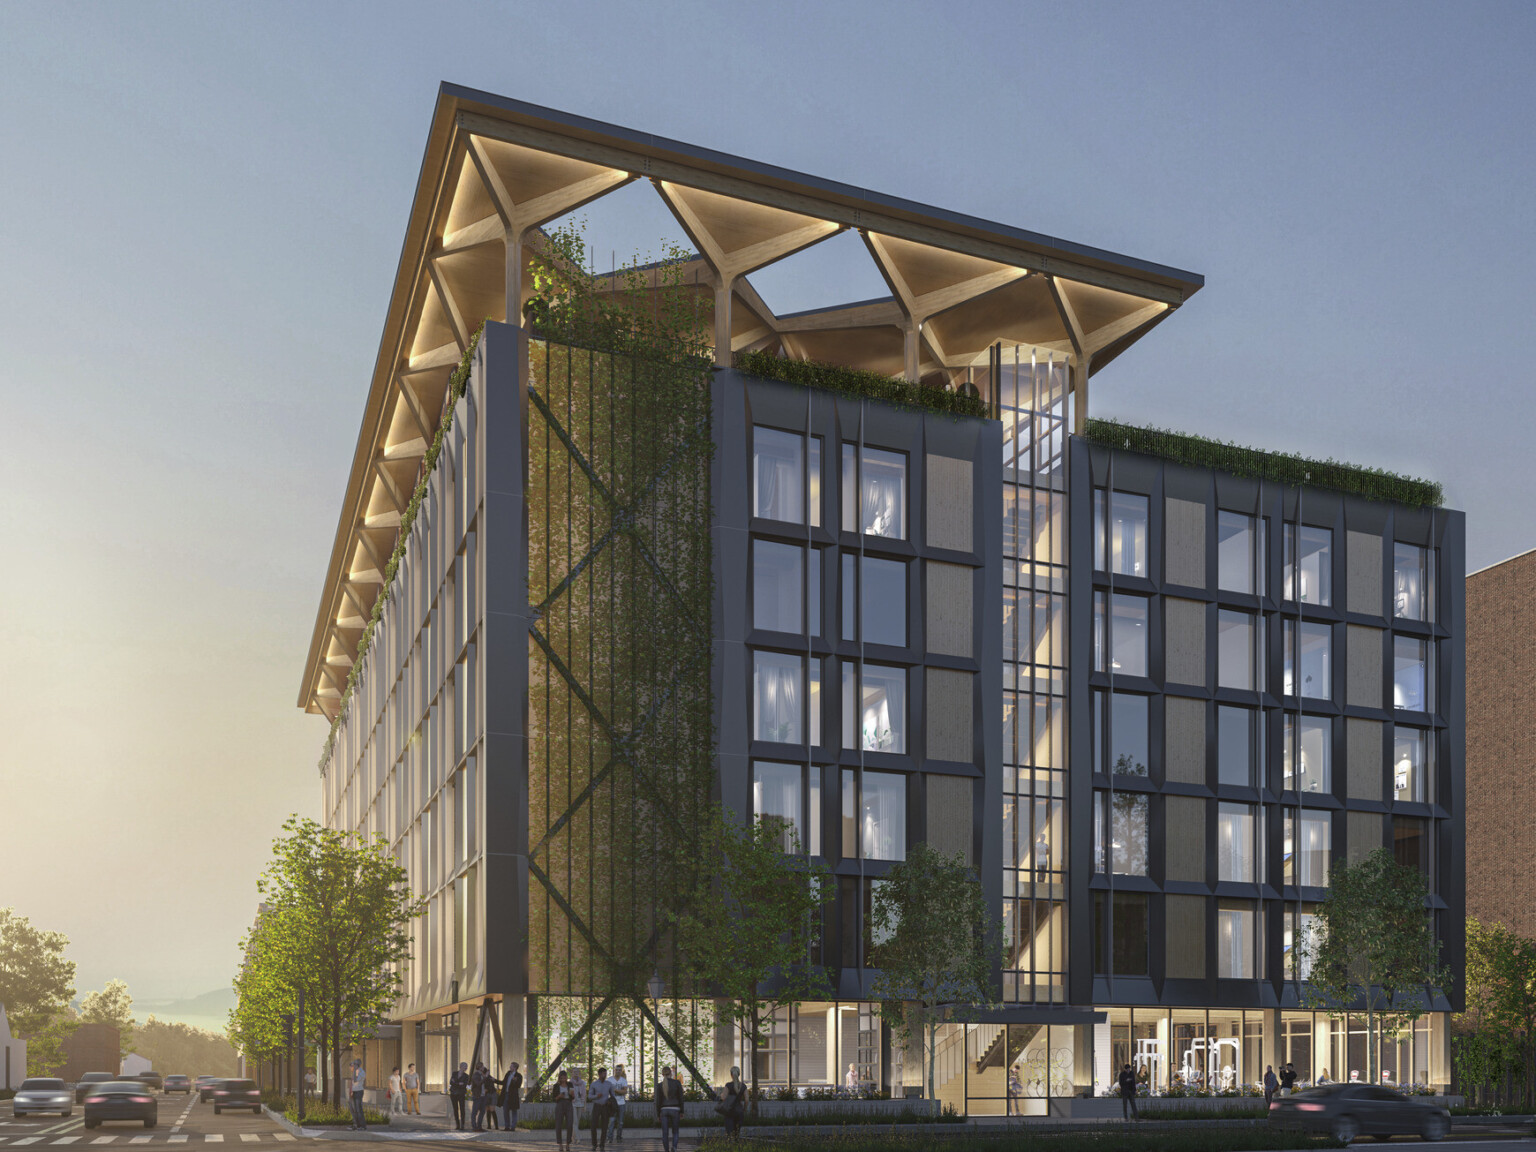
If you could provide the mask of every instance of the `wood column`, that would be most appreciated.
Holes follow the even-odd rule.
[[[715,289],[714,310],[715,367],[727,368],[732,366],[731,332],[732,326],[732,296],[735,276],[717,272]]]

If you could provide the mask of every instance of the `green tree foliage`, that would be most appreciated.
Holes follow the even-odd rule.
[[[273,860],[256,885],[265,902],[259,920],[245,939],[246,963],[234,982],[241,1001],[231,1015],[231,1034],[252,1054],[271,1055],[283,1048],[282,1015],[295,1012],[298,990],[304,988],[307,1013],[313,1013],[316,1031],[322,1031],[330,1060],[332,1102],[339,1107],[342,1050],[372,1035],[398,998],[410,943],[410,921],[424,912],[425,903],[411,895],[404,868],[392,857],[382,836],[360,844],[349,834],[294,815],[282,826],[286,834],[274,841]]]
[[[717,1018],[740,1029],[753,1053],[766,1045],[766,1025],[776,1010],[796,1002],[830,995],[823,976],[808,965],[814,947],[819,946],[821,912],[832,891],[825,867],[803,856],[797,835],[779,818],[762,818],[742,827],[723,809],[709,820],[705,835],[705,859],[716,861],[719,871],[716,889],[676,918],[679,949],[697,983],[723,998],[716,1001]],[[758,1086],[757,1060],[748,1068],[754,1113]]]
[[[132,999],[126,983],[119,979],[110,979],[102,990],[88,993],[82,998],[78,1022],[109,1025],[117,1029],[120,1037],[120,1058],[136,1051],[134,1041],[135,1019],[132,1013]]]
[[[1456,1019],[1455,1058],[1458,1075],[1463,1082],[1478,1089],[1510,1079],[1524,1102],[1536,1101],[1536,941],[1522,936],[1500,923],[1484,924],[1475,919],[1467,920],[1466,974],[1468,1011]]]
[[[875,962],[880,970],[871,991],[881,1002],[882,1015],[905,1040],[915,1034],[924,1038],[928,1098],[934,1098],[935,1035],[940,1018],[949,1008],[985,1006],[996,1002],[993,971],[1002,953],[1001,937],[979,881],[959,856],[947,857],[920,843],[877,884],[872,893],[871,932]]]
[[[1376,1082],[1377,1033],[1383,1024],[1394,1029],[1419,1017],[1428,1009],[1428,988],[1445,988],[1449,974],[1438,964],[1438,947],[1427,908],[1428,887],[1419,869],[1398,864],[1389,851],[1380,847],[1355,864],[1335,863],[1329,874],[1329,897],[1318,906],[1316,927],[1306,947],[1312,966],[1304,999],[1314,1006],[1342,1012],[1363,1001],[1367,1022],[1368,1082]]]
[[[191,1076],[204,1075],[231,1077],[238,1075],[237,1054],[227,1038],[216,1033],[177,1022],[159,1020],[151,1014],[143,1024],[136,1026],[134,1033],[135,1052],[150,1061],[153,1068],[164,1073],[176,1072]]]
[[[75,994],[75,963],[63,957],[68,941],[62,933],[41,930],[9,907],[0,909],[0,1004],[4,1005],[14,1035],[27,1038],[29,1075],[44,1075],[64,1063],[62,1041],[73,1029],[73,1015],[68,1006]]]

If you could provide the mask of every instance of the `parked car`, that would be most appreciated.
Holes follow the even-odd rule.
[[[157,1106],[154,1096],[144,1084],[135,1080],[113,1080],[93,1084],[84,1099],[85,1128],[94,1128],[108,1120],[140,1120],[145,1128],[154,1128],[157,1122]]]
[[[247,1079],[224,1079],[217,1084],[211,1094],[215,1113],[220,1115],[225,1108],[247,1108],[258,1115],[261,1110],[261,1094],[254,1081]]]
[[[1362,1083],[1339,1083],[1308,1088],[1291,1096],[1274,1099],[1269,1111],[1270,1126],[1296,1128],[1327,1133],[1345,1145],[1364,1133],[1383,1139],[1396,1134],[1412,1134],[1434,1142],[1445,1138],[1450,1128],[1450,1116],[1444,1105],[1414,1099],[1389,1088]]]
[[[115,1081],[120,1078],[115,1074],[104,1072],[87,1072],[75,1084],[75,1103],[82,1103],[88,1093],[94,1085],[102,1083]]]
[[[147,1070],[126,1078],[139,1081],[156,1090],[160,1090],[163,1086],[163,1077],[158,1071]]]
[[[194,1082],[194,1090],[198,1095],[199,1102],[208,1102],[211,1097],[212,1091],[220,1084],[220,1078],[207,1075],[199,1075]]]
[[[28,1078],[22,1082],[13,1099],[13,1116],[18,1118],[39,1113],[58,1113],[67,1117],[72,1115],[74,1098],[65,1081],[58,1078]]]
[[[167,1094],[178,1092],[185,1094],[192,1092],[192,1082],[189,1077],[183,1074],[168,1074],[164,1079],[162,1090]]]

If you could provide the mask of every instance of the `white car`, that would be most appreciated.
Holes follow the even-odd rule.
[[[73,1111],[74,1097],[64,1080],[56,1078],[31,1078],[24,1080],[13,1099],[13,1116],[18,1118],[37,1113],[57,1113],[66,1117],[71,1116]]]

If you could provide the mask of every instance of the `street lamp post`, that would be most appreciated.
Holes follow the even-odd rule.
[[[305,1048],[304,991],[302,987],[298,990],[297,1004],[299,1062],[298,1121],[301,1126],[305,1118],[306,1090],[305,1078],[306,1070]]]
[[[286,1013],[281,1016],[284,1025],[285,1047],[285,1061],[287,1086],[286,1091],[292,1092],[292,1058],[294,1014]],[[282,1089],[282,1083],[280,1079],[278,1086]]]

